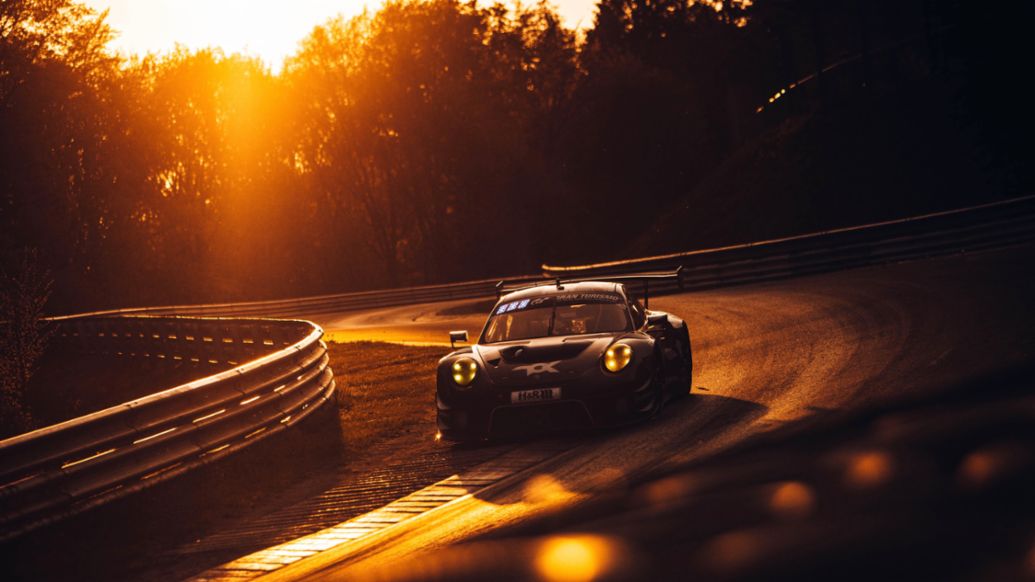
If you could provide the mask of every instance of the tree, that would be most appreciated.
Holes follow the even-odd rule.
[[[89,257],[111,223],[109,197],[104,185],[110,178],[105,169],[108,112],[103,86],[115,71],[116,61],[104,48],[113,33],[100,15],[71,0],[16,0],[0,5],[0,135],[6,136],[0,145],[0,246],[6,250],[27,246],[40,249],[42,262],[54,266],[60,278],[88,275],[90,267]]]
[[[33,424],[32,418],[26,398],[29,382],[46,348],[52,329],[43,322],[45,306],[50,295],[53,282],[49,274],[40,267],[38,253],[25,249],[16,260],[14,270],[0,273],[0,439],[31,429]]]
[[[522,175],[530,165],[532,137],[542,126],[543,113],[560,107],[567,97],[574,66],[574,37],[560,28],[556,16],[543,5],[512,14],[500,5],[483,8],[448,0],[424,2],[390,2],[374,15],[330,22],[314,31],[288,69],[289,80],[302,96],[298,159],[332,212],[367,232],[363,239],[374,260],[386,267],[387,282],[444,280],[493,266],[462,251],[464,240],[478,240],[508,257],[528,251],[522,236],[502,236],[499,227],[532,197],[516,197],[527,182]]]

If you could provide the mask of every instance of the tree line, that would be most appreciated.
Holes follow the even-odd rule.
[[[659,212],[696,186],[745,141],[763,130],[754,109],[775,89],[819,69],[831,58],[921,32],[940,14],[956,14],[957,2],[932,15],[929,2],[770,0],[600,0],[592,28],[580,33],[565,27],[550,5],[488,5],[452,0],[390,0],[375,12],[329,20],[313,29],[277,74],[255,58],[208,49],[121,59],[107,47],[115,32],[101,15],[72,0],[13,0],[0,3],[0,257],[5,268],[19,263],[28,248],[54,276],[54,311],[150,304],[270,298],[533,272],[542,260],[584,260],[613,256]]]

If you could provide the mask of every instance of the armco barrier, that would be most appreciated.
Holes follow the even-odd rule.
[[[1025,197],[986,205],[898,220],[727,247],[575,266],[542,265],[544,275],[551,278],[584,278],[653,270],[667,270],[682,267],[681,289],[695,290],[776,279],[877,264],[1013,245],[1035,240],[1035,197]],[[675,291],[677,287],[675,281],[651,285],[651,293]]]
[[[224,456],[301,420],[333,395],[334,381],[320,327],[303,321],[181,318],[177,317],[124,316],[64,318],[59,323],[55,341],[91,353],[114,357],[190,362],[202,367],[216,364],[232,368],[201,379],[75,419],[0,441],[0,539],[8,539],[34,528],[133,492]]]
[[[636,259],[572,266],[542,265],[542,275],[504,278],[508,287],[556,277],[574,278],[649,270],[667,270],[683,266],[683,288],[692,290],[760,281],[971,250],[977,250],[1025,242],[1035,238],[1035,195],[984,205],[905,219],[833,230],[760,242]],[[100,312],[91,315],[148,314],[291,317],[430,302],[495,296],[498,278],[455,283],[267,301],[135,308]],[[676,290],[675,284],[652,286],[652,293]]]
[[[427,302],[484,297],[494,295],[499,278],[435,285],[337,294],[277,300],[195,305],[183,305],[131,308],[94,312],[85,315],[107,315],[158,314],[167,315],[288,317],[374,308],[396,306]],[[519,282],[540,280],[540,276],[506,277],[507,282]],[[55,321],[68,317],[81,317],[81,315],[54,317]]]

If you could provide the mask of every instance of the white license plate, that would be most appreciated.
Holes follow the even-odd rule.
[[[524,390],[511,392],[511,403],[520,403],[541,401],[558,400],[561,398],[561,389],[557,387],[555,388],[548,388]]]

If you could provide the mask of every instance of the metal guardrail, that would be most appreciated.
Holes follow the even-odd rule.
[[[967,250],[977,250],[1029,241],[1035,238],[1035,195],[989,204],[916,217],[745,244],[626,260],[574,266],[542,265],[542,274],[501,279],[507,288],[559,277],[580,277],[626,273],[649,270],[671,270],[683,265],[682,283],[689,290],[747,283],[945,254]],[[186,315],[290,317],[460,299],[491,297],[495,295],[500,278],[446,284],[348,293],[268,301],[135,308],[97,312],[89,315],[172,314]],[[651,285],[652,293],[674,292],[679,287],[674,284]]]
[[[54,340],[87,352],[110,356],[233,366],[231,369],[91,414],[0,441],[0,540],[9,539],[35,528],[134,492],[225,456],[300,421],[332,396],[335,385],[320,327],[306,321],[205,319],[174,317],[62,317]]]
[[[464,282],[346,293],[277,300],[193,305],[183,305],[131,308],[93,312],[85,315],[132,315],[136,314],[167,315],[292,317],[302,314],[310,315],[371,308],[399,306],[418,303],[493,296],[500,278],[494,278]],[[539,275],[504,278],[504,281],[516,283],[539,280]],[[81,317],[81,315],[52,317],[58,321],[71,317]]]
[[[799,276],[849,268],[1007,246],[1035,240],[1035,195],[985,205],[897,220],[726,247],[632,259],[574,266],[542,265],[543,273],[550,278],[565,278],[612,275],[651,270],[669,270],[682,267],[682,289],[696,290]],[[651,292],[671,292],[680,288],[675,281],[651,284]]]

